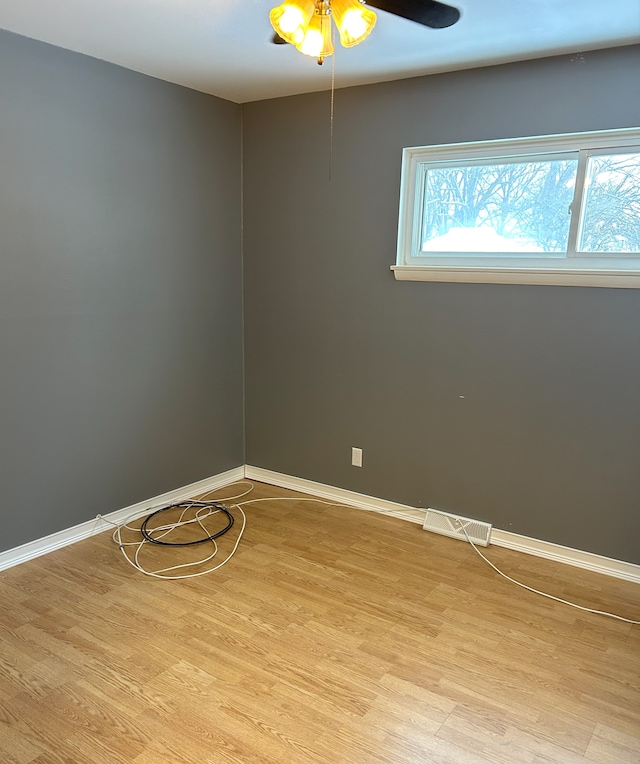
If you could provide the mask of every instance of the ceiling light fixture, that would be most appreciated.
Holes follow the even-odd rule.
[[[360,43],[369,35],[376,23],[376,14],[367,8],[362,0],[285,0],[282,4],[271,10],[270,19],[273,28],[282,39],[293,45],[303,54],[316,58],[319,65],[334,52],[331,30],[332,15],[340,37],[341,44],[345,47],[352,47]]]

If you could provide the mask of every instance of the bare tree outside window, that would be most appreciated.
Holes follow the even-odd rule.
[[[578,158],[572,159],[500,163],[428,169],[425,180],[423,203],[421,250],[425,252],[450,251],[469,252],[507,251],[516,252],[559,253],[566,252],[570,225],[570,208],[574,195],[578,163]],[[583,252],[601,252],[640,253],[640,154],[592,156],[588,161],[585,183],[585,197],[578,249]]]
[[[490,251],[496,248],[518,252],[562,252],[566,250],[570,224],[569,207],[573,198],[578,163],[577,159],[531,162],[519,162],[428,170],[425,182],[422,245],[423,251],[436,251],[438,244],[447,244],[443,237],[465,241],[462,237],[449,234],[453,230],[463,228],[478,231],[477,237],[471,234],[466,238],[466,249],[457,251]],[[496,236],[483,235],[482,229],[491,229]],[[505,246],[500,246],[501,238]]]
[[[640,153],[633,154],[613,154],[590,157],[588,161],[585,185],[586,189],[582,223],[578,246],[578,250],[584,252],[605,252],[640,253]]]

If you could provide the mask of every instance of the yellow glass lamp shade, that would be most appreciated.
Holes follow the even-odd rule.
[[[286,0],[282,4],[272,9],[270,15],[271,24],[278,35],[289,43],[298,46],[304,40],[305,34],[314,14],[314,0]]]
[[[301,43],[296,46],[299,51],[305,55],[319,59],[317,63],[322,63],[324,58],[333,54],[334,50],[331,38],[331,17],[327,10],[327,4],[322,2],[317,4],[316,9],[307,29],[305,36]]]
[[[364,40],[374,28],[377,18],[376,14],[358,0],[331,0],[331,6],[334,19],[339,32],[342,46],[347,47],[355,46]]]

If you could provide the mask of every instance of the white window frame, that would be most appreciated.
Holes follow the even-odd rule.
[[[640,255],[605,256],[599,253],[576,252],[574,247],[582,214],[583,189],[587,159],[592,154],[635,152],[640,150],[640,127],[583,133],[406,148],[403,152],[396,266],[391,267],[397,280],[481,283],[527,284],[640,288]],[[539,256],[504,253],[440,253],[418,254],[421,222],[423,181],[426,170],[449,165],[483,163],[493,160],[526,157],[532,160],[561,159],[570,155],[579,158],[574,198],[571,205],[570,246],[567,253],[551,253]]]

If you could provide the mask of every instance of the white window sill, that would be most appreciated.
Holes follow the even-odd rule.
[[[520,284],[541,285],[580,286],[625,288],[640,288],[640,269],[583,270],[564,268],[518,268],[500,267],[442,266],[422,265],[420,266],[390,266],[397,280],[407,281],[457,282],[462,283]]]

